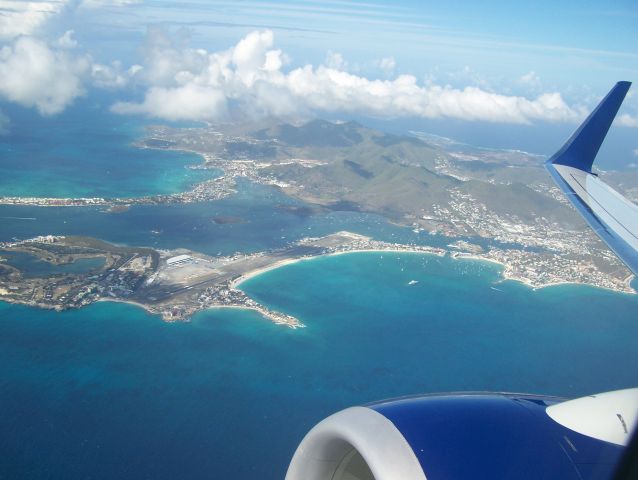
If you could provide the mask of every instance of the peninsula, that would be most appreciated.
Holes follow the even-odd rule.
[[[497,255],[493,249],[486,252],[479,246],[461,240],[452,244],[446,249],[429,246],[383,242],[345,230],[322,237],[306,237],[283,248],[256,253],[213,257],[186,249],[160,250],[143,247],[117,246],[94,238],[66,236],[42,236],[27,240],[0,243],[0,300],[8,302],[58,310],[77,308],[99,301],[118,301],[136,304],[168,321],[184,320],[201,310],[218,307],[229,307],[253,309],[275,323],[295,328],[304,326],[300,320],[284,313],[271,310],[247,296],[239,287],[243,281],[262,272],[290,263],[319,256],[361,251],[390,251],[426,253],[457,258],[481,259],[495,262],[508,261],[502,274],[507,278],[523,281],[533,288],[568,282],[577,275],[581,282],[622,291],[633,292],[627,282],[603,273],[589,265],[580,265],[569,261],[559,269],[555,267],[560,258],[547,258],[553,268],[564,273],[561,277],[544,272],[535,277],[529,271],[516,269],[516,251],[502,251]]]
[[[303,239],[284,248],[255,254],[213,257],[183,249],[167,250],[116,246],[93,238],[84,237],[42,236],[26,240],[0,244],[0,300],[58,310],[77,308],[102,300],[130,302],[138,305],[168,321],[182,320],[203,309],[218,307],[234,307],[254,309],[273,322],[295,328],[303,326],[299,320],[283,313],[273,311],[257,303],[236,287],[244,280],[266,270],[306,258],[349,251],[402,249],[441,254],[446,252],[437,248],[404,246],[375,241],[370,238],[348,232],[339,232],[324,237]],[[71,265],[86,259],[101,259],[101,264],[84,271],[64,271],[61,267]],[[33,270],[33,262],[46,263],[50,268]],[[31,257],[27,263],[24,256]]]

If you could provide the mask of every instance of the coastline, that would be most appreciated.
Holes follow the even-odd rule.
[[[51,207],[105,207],[111,213],[119,213],[117,209],[129,208],[133,205],[166,205],[212,201],[219,200],[236,193],[234,179],[224,175],[192,184],[188,189],[176,193],[147,195],[138,197],[111,198],[95,197],[73,197],[65,198],[43,197],[20,197],[0,196],[0,205]]]
[[[626,287],[626,291],[615,288],[610,288],[603,286],[585,282],[561,280],[553,282],[538,284],[529,279],[522,277],[510,274],[511,268],[508,264],[493,258],[486,257],[482,257],[476,254],[465,254],[461,252],[456,252],[449,255],[456,260],[466,260],[488,262],[497,265],[503,269],[500,274],[501,278],[500,283],[504,281],[514,281],[522,284],[533,290],[538,290],[551,287],[564,285],[587,286],[604,290],[632,295],[638,294],[630,285],[634,278],[634,275],[629,275],[623,282]]]
[[[186,320],[198,312],[212,308],[241,308],[253,310],[274,323],[294,328],[304,327],[300,320],[288,314],[272,310],[249,297],[241,288],[244,282],[272,270],[303,261],[348,254],[366,253],[385,254],[392,260],[394,255],[415,254],[448,257],[453,260],[466,260],[492,265],[494,277],[490,280],[493,285],[509,280],[518,282],[533,290],[560,285],[586,285],[619,293],[638,294],[630,285],[632,276],[619,278],[599,271],[587,275],[593,266],[587,263],[574,267],[561,261],[561,256],[540,256],[533,266],[519,260],[526,253],[517,249],[492,249],[480,253],[468,245],[465,251],[452,250],[433,246],[384,242],[347,231],[339,231],[323,237],[306,237],[284,248],[247,255],[238,254],[232,257],[223,258],[220,265],[212,267],[207,256],[183,249],[161,251],[153,249],[125,251],[95,239],[77,237],[73,246],[100,248],[99,252],[124,258],[107,276],[81,276],[65,278],[55,277],[33,280],[30,288],[47,288],[51,291],[46,295],[35,296],[23,288],[19,293],[12,294],[10,289],[21,290],[8,279],[2,296],[9,303],[59,310],[75,309],[99,301],[109,301],[134,305],[169,322]],[[6,248],[28,244],[36,253],[43,249],[51,256],[51,245],[67,237],[38,236],[15,244],[2,244]],[[159,286],[159,296],[151,290],[136,291],[135,279],[144,279],[150,271],[154,280],[160,273],[168,286],[168,295]],[[200,266],[196,261],[186,276],[171,269],[171,257],[187,256],[184,251],[204,260]],[[57,297],[51,294],[56,291],[62,291]],[[134,263],[128,263],[142,254]]]
[[[289,265],[326,257],[334,257],[348,254],[365,253],[394,253],[427,255],[439,257],[449,255],[454,260],[467,260],[477,262],[485,262],[500,267],[499,279],[496,283],[501,283],[505,281],[512,281],[520,283],[534,291],[546,288],[564,285],[581,286],[586,286],[619,293],[634,295],[638,293],[629,286],[634,276],[629,276],[625,281],[630,291],[623,291],[581,282],[569,281],[560,281],[543,284],[537,284],[527,279],[508,274],[508,265],[496,259],[482,257],[475,254],[465,254],[457,252],[451,252],[440,253],[424,251],[418,249],[382,248],[372,248],[370,249],[357,249],[331,252],[319,255],[294,259],[287,259],[276,262],[266,267],[256,269],[238,277],[230,282],[230,288],[241,290],[241,284],[264,273]],[[291,328],[305,328],[304,324],[295,319],[298,323],[282,321],[276,317],[277,313],[270,311],[267,307],[257,304],[255,306],[245,305],[209,305],[193,313],[198,313],[205,310],[213,309],[230,308],[252,310],[277,324],[285,325]],[[182,319],[168,318],[149,306],[135,301],[112,298],[104,298],[97,301],[110,301],[135,305],[154,315],[158,315],[166,322],[185,321]]]
[[[257,269],[241,276],[231,282],[231,288],[239,288],[241,284],[250,279],[272,270],[294,263],[326,257],[342,255],[353,253],[380,253],[387,252],[416,254],[440,256],[449,255],[454,260],[467,260],[477,262],[484,262],[492,264],[501,268],[499,274],[500,278],[497,283],[501,283],[505,281],[512,281],[520,283],[533,290],[538,290],[546,288],[564,285],[585,286],[620,293],[632,295],[638,294],[630,285],[634,277],[631,275],[624,280],[627,290],[622,290],[584,282],[562,280],[553,282],[538,284],[529,279],[509,274],[510,267],[503,262],[493,258],[480,256],[474,253],[468,254],[461,252],[447,252],[442,254],[414,249],[384,248],[374,248],[372,249],[360,249],[332,252],[315,256],[284,260],[263,268]]]
[[[290,259],[282,260],[266,267],[259,268],[242,275],[233,280],[230,284],[231,288],[236,288],[246,281],[269,271],[288,265],[304,261],[308,261],[324,257],[328,257],[354,253],[380,253],[385,252],[406,253],[442,256],[436,253],[414,249],[415,250],[401,249],[397,248],[387,249],[375,248],[373,249],[358,249],[339,251],[306,257],[302,257],[295,259]]]
[[[221,172],[221,176],[195,183],[188,190],[170,194],[154,195],[130,198],[70,198],[0,197],[0,204],[48,206],[97,206],[106,207],[105,212],[118,213],[136,205],[164,205],[218,200],[236,192],[235,178],[241,177],[253,182],[274,185],[291,198],[304,198],[290,192],[279,183],[260,176],[257,160],[241,160],[236,162],[232,159],[220,163],[219,157],[188,145],[167,141],[163,136],[161,127],[159,131],[147,128],[143,136],[133,144],[135,148],[189,153],[200,161],[187,165],[192,169],[214,169]],[[452,258],[489,262],[500,266],[503,270],[501,274],[502,279],[518,281],[534,289],[571,283],[575,284],[588,285],[613,291],[633,294],[638,293],[630,285],[631,279],[619,279],[617,275],[594,268],[597,272],[592,273],[581,267],[569,269],[559,262],[552,265],[531,254],[528,258],[505,256],[503,262],[492,257],[503,257],[504,251],[497,249],[482,253],[471,250],[467,252],[446,250]],[[285,260],[247,273],[231,281],[231,288],[237,287],[249,279],[273,269],[306,259],[315,258],[312,256]],[[389,248],[356,249],[326,253],[325,255],[333,255],[358,252],[391,251],[421,253],[434,253],[423,250],[417,246],[399,246],[395,251],[389,243]],[[391,224],[408,227],[406,223],[381,214]],[[587,268],[592,264],[586,258],[581,260]],[[163,141],[155,144],[148,144],[149,139]],[[386,242],[371,241],[372,244],[382,244]]]
[[[225,172],[217,167],[207,168],[208,154],[185,148],[165,148],[146,146],[139,141],[132,144],[134,148],[145,150],[167,151],[190,154],[199,157],[199,163],[187,163],[184,168],[192,170],[221,170],[221,175],[212,178],[194,181],[184,188],[180,188],[173,191],[165,192],[149,193],[142,195],[124,196],[120,197],[116,196],[103,197],[99,196],[85,197],[81,196],[61,197],[56,197],[25,195],[0,195],[0,205],[32,206],[47,207],[81,207],[100,206],[107,207],[108,213],[118,213],[117,208],[128,208],[132,205],[139,204],[146,205],[161,202],[170,204],[184,202],[185,197],[196,194],[200,190],[216,181],[224,178]],[[148,137],[144,136],[142,140]]]
[[[507,264],[498,260],[488,257],[481,257],[475,253],[453,252],[449,256],[456,260],[466,260],[486,262],[494,264],[502,267],[507,269]]]
[[[150,314],[159,316],[162,320],[167,322],[171,322],[172,320],[166,318],[159,312],[153,310],[150,306],[136,301],[117,298],[99,298],[95,303],[101,302],[105,302],[122,303],[132,305],[140,308],[144,310]]]
[[[297,319],[295,318],[295,322],[287,321],[278,318],[276,312],[272,312],[265,307],[261,306],[257,307],[255,306],[233,305],[210,305],[198,311],[197,313],[209,310],[218,309],[230,309],[251,310],[256,312],[263,317],[271,321],[277,325],[281,325],[286,326],[292,329],[305,328],[306,326]]]
[[[583,282],[569,281],[559,281],[542,284],[536,284],[531,280],[508,274],[509,266],[498,260],[491,258],[485,258],[475,254],[466,254],[446,251],[443,253],[431,251],[424,251],[417,248],[407,249],[388,247],[390,248],[365,248],[330,252],[313,256],[280,260],[268,266],[250,271],[232,280],[228,285],[232,289],[236,289],[247,296],[240,286],[246,281],[272,270],[303,261],[308,261],[324,257],[334,257],[348,254],[367,253],[391,253],[427,255],[440,257],[448,255],[452,260],[467,260],[477,262],[485,262],[500,267],[499,280],[491,284],[501,283],[508,280],[520,283],[534,291],[550,287],[563,285],[584,286],[615,292],[634,295],[638,293],[629,286],[634,276],[629,276],[625,280],[628,290],[624,291]],[[252,310],[276,324],[287,326],[294,329],[306,327],[303,323],[287,314],[274,311],[250,298],[250,303],[246,305],[236,304],[212,304],[193,309],[187,317],[170,317],[151,305],[128,299],[112,297],[102,297],[94,302],[109,302],[129,304],[140,308],[152,315],[156,315],[166,322],[188,321],[191,315],[207,310],[226,308]],[[3,297],[0,301],[9,304],[59,311],[65,310],[44,304],[29,304]]]
[[[248,272],[234,279],[229,283],[230,287],[234,289],[238,288],[241,284],[250,279],[272,270],[288,265],[300,262],[305,260],[309,260],[323,256],[322,254],[317,256],[309,257],[303,257],[295,259],[287,259],[276,262],[268,266],[256,269]]]
[[[250,279],[272,270],[288,265],[304,261],[308,261],[324,257],[328,257],[354,253],[377,253],[390,252],[399,253],[418,254],[438,256],[443,256],[445,255],[416,249],[408,249],[390,248],[386,249],[378,248],[371,249],[357,249],[331,252],[313,256],[282,260],[271,265],[248,272],[234,279],[230,284],[231,288],[238,288],[241,284]]]

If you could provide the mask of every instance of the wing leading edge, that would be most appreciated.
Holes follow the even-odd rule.
[[[634,274],[638,275],[638,207],[613,189],[591,172],[593,162],[606,135],[631,84],[630,82],[618,82],[560,150],[546,162],[546,167],[557,184],[595,232],[630,269]]]

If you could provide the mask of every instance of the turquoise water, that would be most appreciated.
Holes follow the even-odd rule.
[[[9,252],[0,250],[0,257],[6,259],[6,264],[18,268],[25,277],[37,277],[67,273],[65,274],[70,274],[87,273],[92,270],[96,270],[104,266],[104,258],[82,258],[70,263],[57,265],[41,260],[35,256],[22,252]]]
[[[41,117],[35,112],[14,108],[8,112],[11,118],[11,130],[9,134],[0,136],[0,196],[75,197],[138,197],[156,194],[168,194],[187,190],[192,184],[216,176],[219,172],[187,169],[187,165],[199,165],[202,158],[192,153],[135,148],[131,145],[144,136],[144,123],[134,118],[119,116],[93,108],[85,101],[54,117]]]
[[[582,286],[558,286],[535,291],[514,281],[499,282],[498,268],[489,263],[411,254],[386,253],[355,253],[344,257],[327,257],[278,269],[243,283],[242,288],[254,298],[275,309],[280,308],[304,321],[309,326],[303,331],[322,347],[322,369],[332,373],[335,369],[352,368],[345,376],[353,387],[379,389],[382,397],[404,394],[408,391],[499,390],[550,393],[569,396],[633,385],[638,377],[638,351],[626,332],[638,333],[638,323],[634,314],[638,305],[638,297]],[[382,386],[369,384],[376,368],[384,372]],[[339,329],[346,338],[337,341]],[[357,381],[357,370],[364,375]]]
[[[118,243],[159,248],[187,248],[213,255],[260,251],[284,246],[306,236],[321,236],[341,230],[348,230],[394,242],[446,245],[451,239],[423,234],[416,234],[409,229],[389,224],[379,216],[352,212],[321,212],[314,214],[293,211],[284,207],[304,206],[300,202],[294,201],[273,188],[239,181],[239,193],[219,201],[178,205],[138,206],[121,213],[107,213],[101,208],[0,206],[0,241],[11,241],[13,237],[23,239],[41,235],[87,235]],[[221,216],[232,216],[243,220],[238,223],[217,223],[214,219]]]
[[[637,377],[638,351],[635,347],[637,297],[580,286],[563,286],[534,291],[514,282],[497,283],[499,270],[491,264],[414,254],[358,253],[296,263],[258,276],[242,284],[242,288],[261,302],[299,317],[308,328],[292,330],[274,325],[248,310],[212,310],[200,313],[189,323],[168,324],[132,305],[100,303],[81,310],[57,313],[0,303],[0,453],[0,478],[186,478],[281,479],[296,444],[314,423],[338,409],[378,399],[411,393],[470,389],[524,391],[572,396],[634,385]]]

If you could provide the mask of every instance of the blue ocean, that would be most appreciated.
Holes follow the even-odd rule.
[[[296,331],[270,323],[249,310],[211,310],[199,314],[189,323],[168,324],[136,307],[102,302],[79,311],[56,313],[0,303],[0,402],[2,409],[0,416],[0,478],[147,478],[160,479],[183,478],[281,479],[297,443],[312,425],[331,412],[368,401],[412,393],[467,390],[501,390],[575,396],[634,385],[638,355],[635,345],[638,298],[586,287],[562,286],[535,291],[514,282],[498,283],[498,268],[489,264],[415,254],[360,253],[301,262],[255,277],[241,287],[266,305],[296,315],[308,326]]]
[[[119,116],[85,98],[56,117],[42,117],[36,112],[8,105],[2,108],[9,114],[11,121],[8,135],[0,135],[0,196],[64,197],[139,197],[156,194],[168,194],[183,191],[194,183],[216,176],[217,172],[186,168],[201,163],[201,157],[192,153],[134,148],[133,143],[143,137],[146,122]]]
[[[636,385],[637,372],[638,297],[584,286],[566,285],[536,290],[512,281],[500,282],[500,268],[490,263],[407,253],[373,252],[319,258],[295,263],[250,279],[240,288],[270,308],[297,316],[307,328],[294,330],[272,324],[252,311],[219,308],[199,313],[190,322],[168,323],[132,305],[103,302],[75,311],[56,312],[0,303],[0,478],[129,479],[281,479],[298,442],[315,423],[336,410],[382,398],[422,392],[470,390],[501,390],[575,396]],[[118,214],[91,208],[0,207],[0,241],[49,233],[91,235],[114,242],[163,248],[185,247],[215,255],[277,248],[307,235],[320,235],[346,229],[389,241],[445,245],[449,239],[421,234],[389,224],[378,216],[348,212],[305,212],[298,203],[267,187],[241,182],[238,194],[220,201],[199,204],[134,208]],[[138,194],[183,188],[184,183],[165,184],[160,166],[155,173],[122,165],[128,187],[104,177],[102,191]],[[107,144],[133,158],[140,153],[130,145],[144,125],[130,118],[122,136],[82,139],[98,151]],[[96,191],[78,177],[67,183],[65,174],[44,169],[48,192],[63,194]],[[63,127],[40,130],[38,142],[52,142],[62,137],[71,143],[86,120],[82,109]],[[26,187],[7,159],[6,148],[19,148],[6,136],[1,157],[4,170],[2,193]],[[172,163],[180,173],[191,159],[168,152],[144,151]],[[92,161],[76,143],[65,158],[72,163]],[[242,219],[235,223],[215,222],[220,215]],[[46,187],[33,183],[34,195]]]

